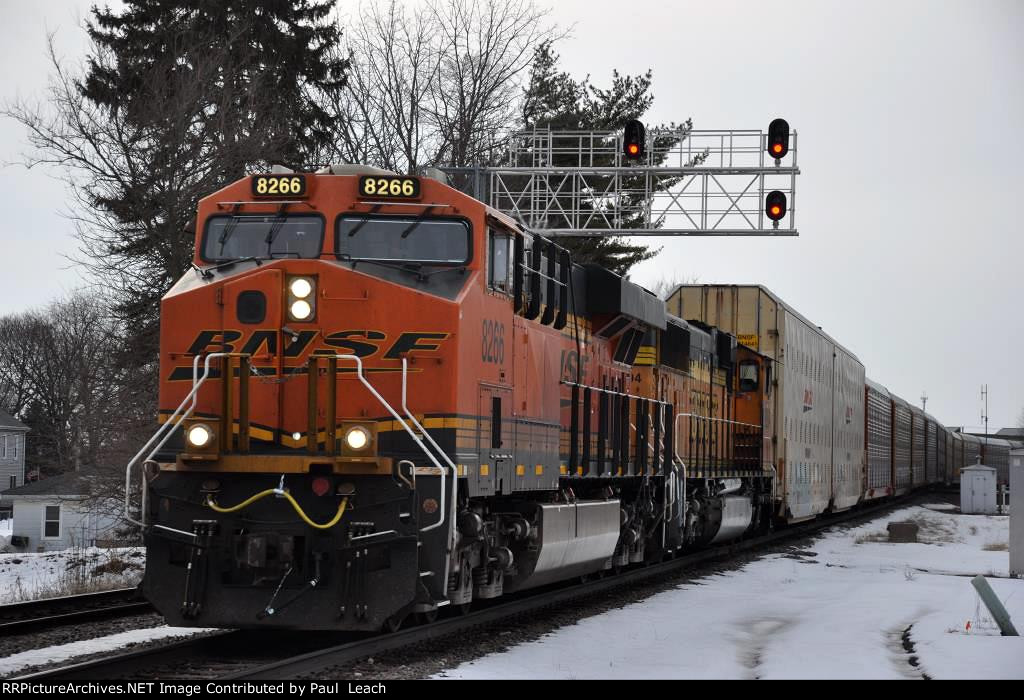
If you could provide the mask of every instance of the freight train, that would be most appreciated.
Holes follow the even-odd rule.
[[[667,301],[600,266],[575,264],[567,250],[436,178],[404,176],[363,166],[340,165],[305,174],[281,169],[244,178],[200,200],[193,264],[162,299],[160,338],[160,427],[127,469],[126,511],[143,529],[148,550],[143,592],[171,624],[208,627],[393,630],[413,613],[428,621],[445,607],[466,611],[475,602],[576,577],[596,575],[859,504],[948,478],[971,457],[969,442],[867,380],[859,360],[763,288],[681,287]]]

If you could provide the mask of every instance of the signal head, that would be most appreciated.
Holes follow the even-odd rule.
[[[766,196],[765,205],[765,212],[768,218],[774,222],[781,220],[786,215],[787,205],[786,195],[780,191],[776,190],[771,192]]]
[[[623,153],[625,158],[630,161],[637,161],[643,158],[645,153],[646,130],[642,122],[638,120],[630,120],[625,123],[623,143]]]
[[[767,146],[767,150],[770,156],[776,159],[780,159],[787,155],[789,148],[789,137],[790,129],[787,121],[781,118],[777,118],[771,122],[768,129]]]

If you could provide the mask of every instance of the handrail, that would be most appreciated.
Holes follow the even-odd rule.
[[[447,464],[452,470],[453,480],[457,471],[456,466],[409,410],[406,405],[407,391],[407,358],[402,357],[402,408],[408,417],[431,445],[443,458]],[[442,469],[441,492],[441,500],[439,510],[442,514],[438,522],[430,526],[421,529],[421,531],[425,531],[433,529],[439,526],[444,521],[445,499],[445,479],[443,469]]]
[[[155,455],[166,443],[181,424],[193,414],[197,404],[198,390],[209,377],[211,360],[217,357],[223,357],[232,353],[209,353],[205,360],[203,374],[199,378],[198,365],[201,356],[197,355],[193,361],[193,387],[172,414],[127,464],[125,475],[125,488],[124,517],[129,522],[143,528],[147,527],[146,522],[148,494],[143,482],[140,509],[140,520],[135,520],[131,515],[131,471],[143,455],[149,451],[145,463],[150,462]],[[193,533],[162,526],[158,527],[191,537]],[[159,438],[160,442],[150,451],[151,447]],[[183,409],[190,401],[191,405],[182,413]]]
[[[140,519],[136,520],[131,514],[131,471],[148,452],[145,463],[149,463],[164,446],[179,426],[193,414],[197,406],[199,388],[209,379],[212,359],[241,354],[221,352],[206,354],[202,375],[198,374],[201,356],[197,355],[193,361],[193,386],[172,414],[127,464],[125,474],[125,489],[124,516],[127,521],[145,529],[148,501],[148,495],[144,484],[141,498]],[[392,406],[372,385],[365,376],[361,358],[355,355],[326,355],[321,357],[354,361],[356,365],[356,376],[363,385],[391,415],[416,443],[441,474],[441,487],[439,515],[438,521],[419,530],[423,532],[435,529],[444,523],[446,516],[446,469],[418,435]],[[407,360],[403,358],[402,391],[402,408],[406,415],[452,470],[453,478],[457,470],[453,462],[409,410],[406,404]],[[156,527],[194,538],[193,533],[160,525]]]
[[[673,437],[678,437],[679,421],[682,418],[689,418],[720,423],[754,429],[763,432],[763,426],[709,416],[691,413],[681,413],[676,415],[673,424],[673,429],[676,435]],[[674,440],[673,447],[678,458],[678,440]],[[758,468],[761,472],[765,471],[763,463],[758,459]],[[699,455],[696,460],[698,464],[701,462]],[[773,491],[774,489],[774,479],[773,477]]]
[[[741,426],[762,429],[761,425],[747,423],[698,414],[690,413],[681,413],[676,415],[676,422],[680,418],[686,417],[689,418],[696,418],[716,422],[721,422]]]
[[[433,454],[424,444],[422,438],[411,429],[408,424],[398,413],[379,393],[365,377],[361,358],[355,355],[333,355],[336,360],[350,360],[356,362],[356,376],[363,385],[393,417],[418,445],[427,457],[441,473],[441,500],[439,510],[440,514],[438,522],[426,527],[420,528],[421,532],[431,530],[441,525],[446,518],[445,509],[445,469]],[[403,394],[405,384],[406,366],[403,360]],[[452,464],[443,451],[437,448],[447,463]],[[432,444],[436,446],[429,434],[423,431]],[[424,430],[414,418],[414,422],[420,430]],[[404,408],[404,395],[403,397],[403,410]],[[321,357],[333,357],[329,355]]]

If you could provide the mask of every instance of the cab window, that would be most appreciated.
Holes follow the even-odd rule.
[[[512,244],[513,240],[511,234],[497,229],[489,228],[488,285],[492,289],[508,294],[512,292]]]
[[[394,263],[409,263],[442,266],[460,266],[469,262],[471,234],[468,222],[458,218],[441,218],[390,216],[344,215],[338,219],[336,233],[336,254],[339,259],[354,261],[374,261]]]
[[[739,392],[748,392],[757,390],[758,386],[758,363],[749,361],[740,363],[739,370]]]
[[[239,214],[234,216],[224,215],[213,216],[207,219],[201,253],[201,257],[204,261],[216,263],[247,258],[270,258],[279,257],[318,258],[321,252],[325,222],[321,216],[308,214],[264,215]]]

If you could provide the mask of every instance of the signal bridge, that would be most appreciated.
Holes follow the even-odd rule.
[[[496,165],[444,169],[452,184],[546,236],[798,236],[796,225],[797,134],[782,119],[773,121],[767,132],[756,130],[645,130],[640,122],[631,120],[623,131],[570,131],[534,130],[512,134],[495,160]]]

